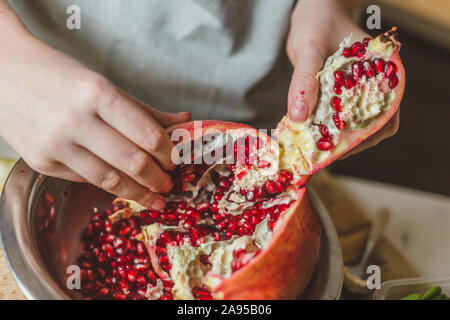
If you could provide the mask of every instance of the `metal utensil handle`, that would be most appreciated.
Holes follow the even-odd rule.
[[[389,219],[389,211],[385,208],[383,208],[377,212],[374,217],[373,217],[368,236],[366,247],[359,265],[359,270],[360,268],[361,274],[366,263],[377,243],[384,231],[386,226]]]

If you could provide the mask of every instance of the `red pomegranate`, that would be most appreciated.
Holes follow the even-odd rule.
[[[397,110],[404,90],[404,71],[398,52],[401,44],[395,39],[395,28],[375,38],[349,44],[349,39],[345,39],[337,53],[330,57],[318,75],[321,90],[316,110],[305,123],[293,123],[285,116],[278,126],[278,134],[273,138],[246,125],[216,121],[206,121],[186,123],[169,129],[169,134],[178,139],[176,150],[180,163],[171,173],[175,186],[166,197],[168,207],[159,211],[151,210],[125,199],[115,199],[112,209],[94,215],[83,236],[86,244],[79,261],[82,271],[82,294],[89,298],[116,299],[295,299],[305,290],[319,256],[321,229],[304,187],[311,175],[360,143],[384,126]]]

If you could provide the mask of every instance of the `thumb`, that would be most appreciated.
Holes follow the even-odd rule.
[[[291,120],[297,122],[305,121],[313,111],[316,104],[319,86],[318,80],[316,77],[317,72],[320,71],[326,57],[317,49],[313,47],[305,47],[297,56],[297,62],[295,63],[288,95],[288,113]]]

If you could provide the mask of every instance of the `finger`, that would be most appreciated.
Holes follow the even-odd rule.
[[[89,135],[81,134],[76,138],[76,142],[93,153],[98,157],[117,169],[125,173],[143,186],[148,187],[151,191],[165,193],[169,191],[173,186],[170,176],[164,171],[159,166],[152,158],[149,154],[112,128],[100,119],[95,119],[90,123],[86,124],[89,128]]]
[[[297,62],[295,65],[288,94],[288,109],[290,118],[292,121],[301,122],[306,120],[307,118],[314,110],[318,94],[319,84],[316,74],[321,68],[326,57],[322,50],[314,46],[305,46],[304,49],[299,52]]]
[[[125,96],[120,95],[109,103],[98,106],[98,115],[108,124],[137,145],[152,155],[155,160],[160,164],[162,168],[169,170],[173,169],[175,165],[171,158],[172,150],[174,146],[168,134],[155,119],[152,118],[150,114],[145,111],[137,104]]]
[[[385,126],[384,126],[375,134],[356,147],[339,158],[341,160],[345,159],[366,149],[373,147],[377,145],[382,141],[394,135],[397,131],[399,127],[400,116],[399,109],[392,118],[388,122]]]
[[[161,126],[165,128],[178,124],[190,121],[192,117],[191,112],[168,113],[160,111],[151,107],[142,101],[130,95],[121,89],[120,88],[121,95],[125,95],[134,102],[143,108],[146,112],[150,114],[152,118],[158,122]]]
[[[66,180],[77,182],[86,182],[86,179],[85,179],[81,176],[63,164],[59,163],[57,165],[56,163],[54,170],[50,173],[47,174],[49,175]]]
[[[159,211],[165,207],[165,201],[163,197],[150,191],[127,176],[121,173],[87,150],[78,146],[74,146],[71,151],[66,153],[67,157],[64,161],[65,165],[82,176],[85,179],[91,183],[106,191],[127,199],[132,199],[145,206]],[[77,159],[73,159],[73,155],[77,155]]]
[[[39,167],[35,168],[35,170],[42,174],[62,179],[77,182],[86,182],[86,180],[81,176],[60,162],[54,161],[44,167]],[[30,162],[25,161],[28,163]]]
[[[152,118],[156,120],[161,126],[165,128],[178,124],[190,121],[191,119],[191,113],[189,112],[172,113],[168,113],[157,110],[150,107],[146,107],[148,108],[146,111],[151,114]]]

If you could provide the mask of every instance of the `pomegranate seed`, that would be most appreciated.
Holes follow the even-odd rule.
[[[214,215],[213,218],[216,223],[220,222],[225,216],[226,215],[222,213],[218,213]]]
[[[385,76],[389,79],[395,75],[397,71],[397,67],[396,64],[391,61],[388,61],[385,66],[384,70],[385,74]]]
[[[320,138],[317,143],[317,148],[321,151],[327,151],[332,149],[333,148],[333,144],[331,140],[328,138]]]
[[[113,232],[113,228],[111,222],[109,220],[105,220],[104,224],[104,228],[107,233],[111,233]]]
[[[147,272],[148,268],[148,266],[139,263],[134,265],[134,269],[141,273],[143,273]]]
[[[136,281],[136,277],[137,275],[135,271],[133,270],[131,270],[129,271],[127,276],[129,281],[132,282]]]
[[[131,232],[132,228],[131,230],[131,227],[127,226],[125,227],[120,230],[120,234],[123,236],[124,236]]]
[[[351,57],[351,54],[349,49],[348,48],[344,48],[342,54],[343,56],[347,58]]]
[[[147,275],[151,281],[151,282],[155,284],[157,280],[156,276],[153,272],[149,270],[147,274]]]
[[[190,220],[186,220],[183,225],[183,228],[186,230],[190,230],[193,225],[193,222]]]
[[[211,208],[210,208],[212,213],[217,213],[218,211],[218,204],[219,206],[218,202],[214,202],[211,204]]]
[[[96,221],[92,223],[94,230],[100,230],[103,226],[102,222],[100,221]]]
[[[327,126],[323,124],[318,124],[319,130],[320,133],[322,137],[329,137],[329,131]],[[292,175],[286,177],[288,181],[289,180],[292,180]],[[285,172],[284,174],[286,174]]]
[[[204,212],[208,210],[210,206],[208,202],[203,202],[199,203],[195,206],[196,210],[201,211],[199,212]]]
[[[368,60],[367,60],[363,62],[363,66],[365,73],[366,74],[368,78],[372,78],[374,75],[375,74],[374,69],[371,62]]]
[[[241,180],[246,174],[247,176],[247,171],[242,171],[236,176],[238,180]]]
[[[120,283],[120,287],[122,291],[122,292],[127,293],[130,289],[130,285],[129,287],[128,281],[124,280],[123,279]]]
[[[119,292],[115,292],[113,295],[113,298],[119,300],[126,300],[127,296],[126,295]]]
[[[339,95],[342,93],[341,85],[340,85],[337,83],[336,82],[333,88],[333,92]]]
[[[195,178],[196,177],[195,174],[188,174],[184,176],[183,175],[182,180],[187,183],[192,182]]]
[[[261,195],[261,193],[262,189],[258,187],[253,190],[247,193],[246,199],[247,197],[247,199],[251,198],[250,199],[250,201],[255,202]],[[252,196],[250,197],[249,194],[249,193],[253,193],[253,195],[250,194]]]
[[[376,73],[379,74],[384,72],[385,62],[383,59],[377,58],[375,60],[374,58],[373,64],[375,68]]]
[[[172,294],[168,293],[166,293],[159,299],[162,300],[173,300],[173,298]]]
[[[359,55],[364,48],[362,44],[360,42],[356,42],[352,44],[350,48],[350,52],[351,56],[355,56]]]
[[[346,122],[341,119],[338,113],[334,113],[332,117],[334,122],[336,126],[339,130],[344,130],[346,127]]]
[[[164,265],[162,265],[162,268],[167,272],[169,272],[171,268],[172,267],[170,263]]]
[[[159,259],[159,264],[166,264],[170,261],[169,260],[168,256],[160,256]]]
[[[354,77],[354,78],[358,79],[362,77],[364,75],[364,71],[363,66],[361,62],[356,62],[352,64],[352,73]]]
[[[261,168],[266,168],[271,166],[271,163],[269,161],[263,160],[259,160],[258,163],[258,167]]]
[[[389,80],[388,85],[390,89],[391,89],[395,88],[398,84],[399,83],[399,79],[398,79],[397,75],[393,75]]]
[[[274,193],[276,192],[276,188],[274,182],[269,180],[265,183],[265,191],[270,194]]]
[[[341,99],[338,97],[334,96],[331,100],[330,102],[333,108],[336,112],[341,112],[343,108],[341,104]]]
[[[159,212],[157,211],[151,211],[150,217],[155,220],[159,218]]]
[[[97,268],[97,272],[103,279],[106,275],[106,271],[105,270],[101,268]]]
[[[148,257],[135,257],[133,261],[133,263],[138,264],[147,264],[149,261]]]
[[[340,85],[341,87],[344,83],[344,77],[343,72],[338,70],[334,72],[335,83]]]
[[[367,37],[363,39],[363,44],[366,48],[371,40],[371,38]]]
[[[197,219],[201,218],[201,213],[196,210],[192,208],[188,208],[186,211],[186,215],[193,219],[193,220],[197,220]]]
[[[146,253],[145,245],[143,243],[139,242],[136,246],[137,254],[141,256],[146,255],[147,251]]]
[[[107,295],[108,295],[109,291],[109,289],[105,287],[101,288],[103,289],[100,289],[96,295],[97,298],[103,297]]]
[[[350,89],[354,87],[356,83],[354,79],[351,77],[347,77],[345,80],[345,85],[346,89]]]
[[[176,236],[176,241],[179,246],[182,246],[184,243],[183,235],[180,233],[179,232]]]
[[[272,230],[273,230],[276,223],[276,221],[269,221],[268,223],[268,227]]]
[[[139,285],[143,285],[147,284],[147,280],[144,276],[140,275],[139,274],[136,278],[136,283]],[[145,292],[144,293],[145,295]]]
[[[203,300],[212,300],[212,296],[210,292],[205,288],[194,287],[192,290],[194,298],[196,299]]]

